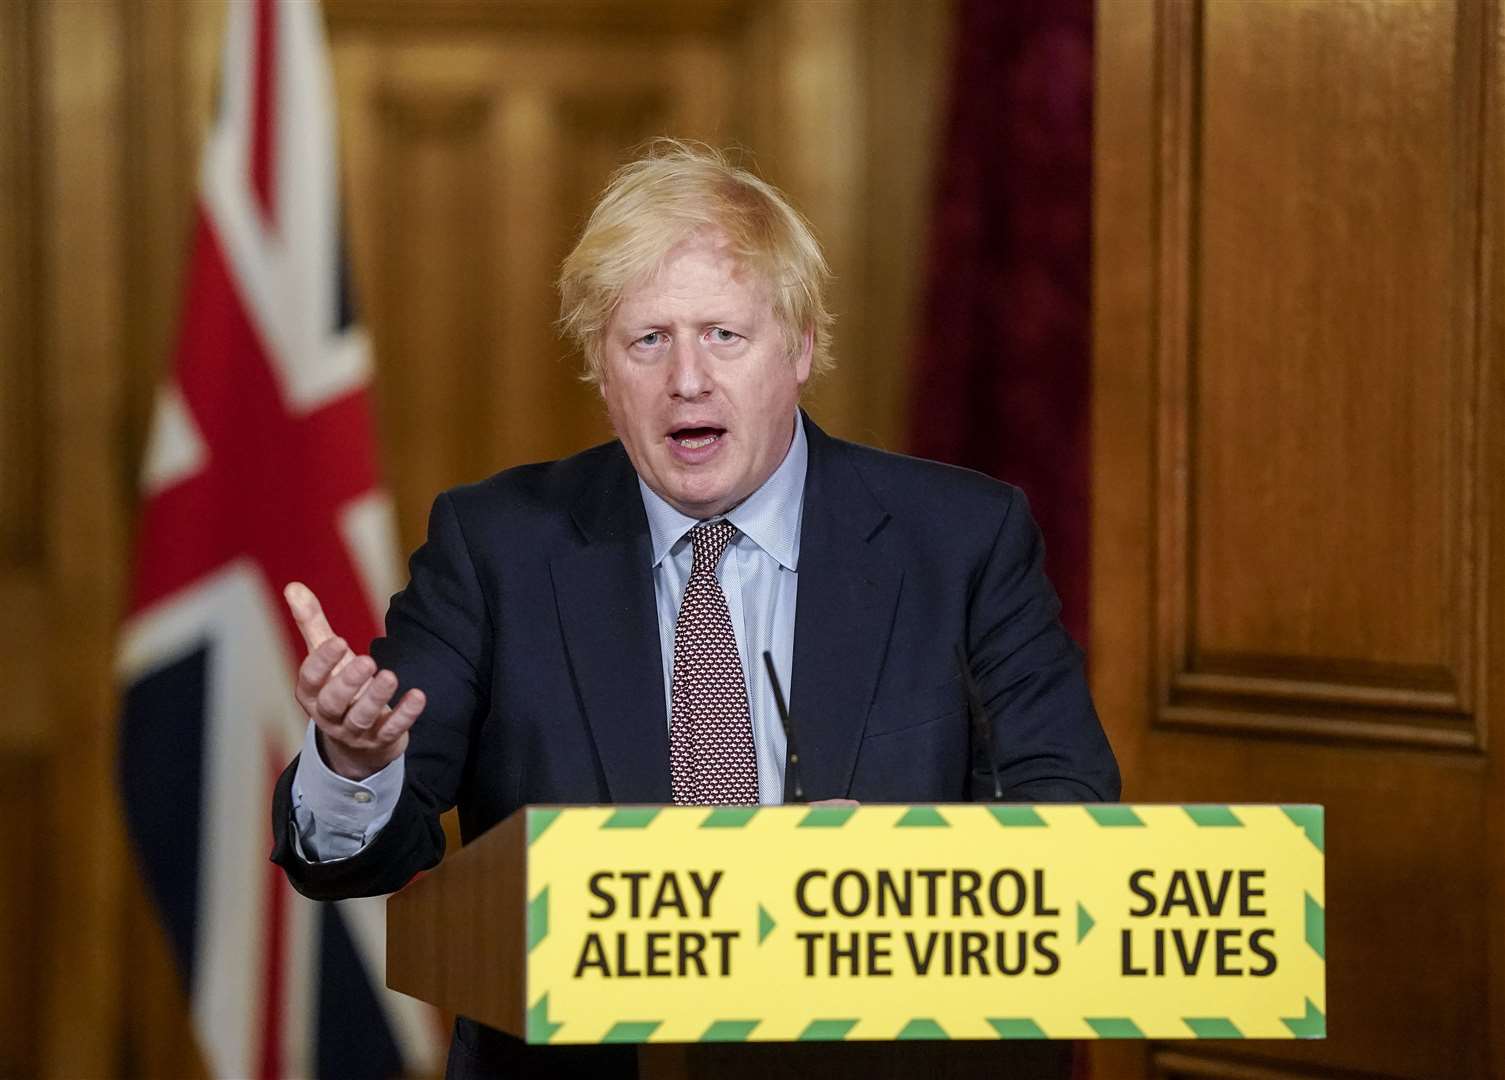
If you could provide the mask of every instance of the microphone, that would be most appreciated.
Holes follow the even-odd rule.
[[[763,657],[786,739],[787,772],[793,796],[786,798],[786,802],[801,803],[806,802],[802,784],[797,745],[789,713],[771,653],[764,650]]]
[[[996,758],[993,747],[993,724],[983,705],[980,691],[973,677],[968,660],[961,644],[956,642],[955,651],[968,702],[968,707],[974,730],[974,737],[984,749],[990,769],[993,787],[993,800],[1000,803],[1003,799],[1003,791]]]

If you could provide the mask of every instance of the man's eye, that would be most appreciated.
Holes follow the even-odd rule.
[[[711,332],[712,339],[719,343],[729,343],[738,340],[740,336],[734,332],[720,327],[714,327]]]
[[[636,344],[646,347],[654,347],[661,343],[662,336],[662,332],[656,331],[644,335],[637,340]]]

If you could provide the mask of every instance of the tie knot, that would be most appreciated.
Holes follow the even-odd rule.
[[[723,519],[695,526],[690,533],[692,548],[692,573],[709,572],[714,573],[715,568],[728,545],[737,533],[736,527]]]

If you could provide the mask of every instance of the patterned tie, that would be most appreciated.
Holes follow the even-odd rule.
[[[691,531],[692,568],[676,623],[672,676],[672,707],[670,741],[672,793],[675,804],[703,805],[758,804],[757,766],[745,680],[725,595],[716,576],[716,566],[737,530],[725,520],[699,525]]]

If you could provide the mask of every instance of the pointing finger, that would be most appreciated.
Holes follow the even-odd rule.
[[[284,596],[309,650],[314,651],[335,635],[315,594],[302,582],[291,582],[284,589]]]

